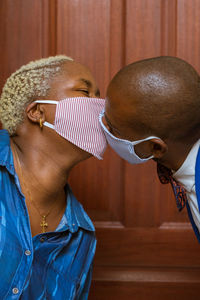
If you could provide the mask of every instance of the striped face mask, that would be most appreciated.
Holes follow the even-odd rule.
[[[83,150],[90,153],[94,156],[99,159],[103,159],[103,154],[107,146],[107,142],[98,120],[99,113],[101,112],[105,104],[105,100],[98,98],[79,97],[77,98],[67,98],[59,101],[49,100],[39,100],[33,101],[37,103],[48,104],[53,104],[57,105],[56,110],[55,116],[54,125],[44,121],[43,125],[53,129],[60,135],[67,140]]]

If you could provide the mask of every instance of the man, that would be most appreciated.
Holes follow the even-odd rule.
[[[186,204],[192,225],[197,237],[200,243],[200,169],[200,153],[199,149],[200,143],[200,77],[193,67],[183,60],[173,57],[157,57],[136,62],[125,67],[118,72],[114,77],[108,87],[107,94],[105,113],[100,114],[100,122],[105,133],[109,144],[122,158],[133,164],[141,163],[152,159],[158,163],[158,173],[162,183],[171,182],[176,198],[178,209],[181,210]]]
[[[88,296],[91,280],[92,264],[95,252],[96,242],[93,224],[80,204],[74,196],[67,183],[69,174],[72,168],[78,163],[93,156],[101,159],[106,146],[106,141],[98,121],[99,112],[103,109],[105,100],[97,98],[99,91],[92,75],[86,67],[65,56],[56,56],[35,61],[23,66],[9,77],[4,87],[0,100],[0,118],[4,129],[0,131],[0,270],[1,274],[0,289],[0,299],[75,299],[86,300]]]

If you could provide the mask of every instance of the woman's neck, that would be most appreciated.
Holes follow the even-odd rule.
[[[14,162],[16,171],[19,177],[20,181],[24,181],[33,198],[38,204],[42,208],[51,205],[51,202],[63,198],[64,194],[64,188],[67,182],[70,171],[75,164],[75,159],[70,155],[58,153],[53,145],[50,150],[46,145],[42,145],[38,142],[30,143],[27,141],[22,143],[19,137],[12,137],[11,140],[11,147],[14,154]],[[17,163],[16,155],[19,158]]]
[[[57,152],[54,146],[52,145],[51,149],[37,142],[33,143],[30,143],[26,140],[23,144],[18,136],[11,139],[11,145],[14,161],[15,170],[19,178],[21,189],[24,195],[29,216],[32,236],[34,236],[44,231],[42,224],[43,221],[45,225],[45,231],[54,231],[60,222],[66,207],[66,195],[64,187],[65,187],[71,169],[75,163],[75,160],[72,155],[67,156],[67,152],[63,155]]]

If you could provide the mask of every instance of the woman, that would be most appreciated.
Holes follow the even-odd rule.
[[[104,106],[104,100],[96,98],[99,94],[95,81],[88,69],[65,56],[55,56],[33,62],[23,66],[9,77],[4,87],[0,100],[0,117],[4,130],[0,131],[0,247],[0,269],[1,273],[0,292],[1,299],[87,299],[91,280],[91,266],[94,255],[96,243],[93,224],[81,206],[74,197],[67,183],[70,170],[78,163],[94,155],[100,160],[107,144],[98,122],[98,115]]]

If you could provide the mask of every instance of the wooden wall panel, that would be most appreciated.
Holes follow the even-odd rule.
[[[152,0],[136,1],[127,0],[126,3],[126,53],[125,51],[126,62],[129,63],[142,59],[163,55],[175,55],[176,51],[177,9],[177,2],[173,0],[169,1]],[[174,226],[176,222],[188,222],[186,210],[180,214],[177,210],[172,192],[170,186],[162,186],[159,181],[156,170],[156,164],[152,162],[141,166],[132,166],[129,164],[125,164],[124,174],[125,176],[125,200],[126,214],[125,212],[126,225],[130,227],[132,226],[143,227],[149,226],[153,227],[162,226],[162,223],[173,222]]]
[[[161,55],[174,56],[176,56],[177,38],[177,0],[165,0],[161,2],[161,41],[160,39],[161,45]]]
[[[187,213],[186,209],[180,213],[177,208],[175,199],[170,185],[162,185],[159,180],[156,169],[157,169],[155,162],[149,162],[143,165],[133,166],[127,164],[125,166],[124,171],[125,181],[124,179],[125,193],[126,225],[130,227],[134,226],[141,227],[157,227],[162,226],[163,223],[173,222],[175,227],[175,223],[183,223],[183,227],[186,221],[187,223],[188,221]]]
[[[126,28],[126,38],[125,42],[126,48],[126,64],[142,59],[155,56],[159,56],[161,51],[161,4],[162,0],[133,0],[126,0],[126,22],[125,20]]]
[[[47,26],[48,18],[48,10],[47,1],[17,0],[1,0],[0,5],[0,54],[1,66],[0,79],[1,89],[7,77],[22,65],[32,60],[46,56],[48,56],[48,24]]]
[[[190,229],[165,228],[144,228],[107,228],[105,233],[105,228],[97,228],[97,236],[99,241],[98,246],[98,250],[96,254],[96,266],[100,267],[101,266],[109,267],[114,266],[118,268],[125,266],[132,268],[136,266],[142,266],[148,269],[150,266],[159,267],[169,266],[176,269],[181,268],[200,267],[199,245],[198,241],[194,238],[193,233]]]
[[[178,212],[170,186],[162,186],[157,178],[155,162],[137,166],[131,166],[116,156],[112,150],[108,150],[103,163],[91,160],[77,167],[72,173],[71,182],[73,189],[92,217],[96,224],[98,243],[94,268],[94,277],[90,299],[120,299],[124,297],[144,299],[149,290],[148,299],[159,299],[161,292],[163,299],[171,299],[172,294],[178,299],[191,295],[196,294],[200,272],[198,268],[194,274],[192,272],[182,281],[172,275],[176,274],[186,275],[189,268],[200,267],[198,244],[188,221],[186,210],[181,213]],[[88,0],[84,2],[79,1],[73,2],[60,1],[58,9],[58,40],[57,51],[70,55],[79,61],[88,65],[96,77],[103,94],[111,76],[124,65],[139,59],[162,55],[175,55],[178,48],[177,31],[178,22],[177,17],[178,6],[176,1],[147,0],[107,1],[94,1]],[[134,274],[136,266],[144,268],[150,279],[146,281],[140,269],[131,279],[124,268],[125,265]],[[159,281],[154,275],[152,266],[159,268],[161,277],[166,274],[166,282]],[[191,281],[184,295],[181,290],[181,283]],[[171,286],[172,291],[168,294],[166,286]],[[142,285],[138,285],[138,277],[141,278]],[[171,268],[166,272],[166,266]],[[188,247],[191,251],[188,256]],[[142,287],[146,290],[143,294]],[[98,174],[95,178],[92,174]],[[193,286],[194,292],[190,291]],[[97,35],[100,40],[96,40]],[[77,48],[81,48],[81,53]],[[91,35],[87,36],[88,31]]]
[[[67,0],[69,1],[61,0],[58,2],[57,35],[57,52],[64,53],[72,57],[78,61],[89,66],[95,75],[98,83],[102,92],[104,92],[109,79],[109,61],[110,57],[109,52],[110,30],[110,9],[111,1],[105,0],[95,0],[97,1],[89,0],[84,1],[78,0]]]
[[[200,1],[198,0],[186,1],[188,0],[178,0],[177,3],[177,51],[176,55],[181,58],[185,59],[186,61],[190,63],[200,72],[200,38],[199,40],[200,34]]]
[[[123,297],[130,299],[146,299],[148,292],[148,299],[187,299],[197,294],[200,274],[199,246],[188,220],[186,209],[180,214],[177,210],[175,200],[170,186],[161,185],[157,176],[155,163],[151,162],[144,165],[134,166],[122,162],[123,179],[121,183],[124,187],[123,192],[122,207],[123,211],[122,228],[97,228],[98,244],[94,272],[94,279],[91,292],[91,299],[100,299],[99,292],[104,295],[103,299],[113,299],[113,295],[119,299]],[[198,35],[198,21],[194,18],[195,2],[191,5],[186,1],[159,1],[155,0],[145,1],[135,1],[127,0],[125,4],[124,35],[125,42],[124,55],[124,64],[130,63],[140,59],[163,55],[181,56],[186,59],[186,53],[190,54],[190,62],[197,67],[197,57],[192,59],[191,48],[187,51],[187,36],[191,35],[194,30],[197,34],[191,38],[193,46]],[[165,284],[154,276],[151,266],[159,267],[161,279],[164,273],[167,279]],[[181,285],[184,283],[179,281],[180,277],[173,277],[174,273],[189,277],[184,279],[186,283],[186,293],[182,292]],[[147,283],[141,272],[135,271],[135,266],[143,267],[148,274],[149,281]],[[123,266],[127,266],[128,270],[137,273],[134,278],[129,276]],[[190,29],[189,33],[181,24],[187,22]],[[171,267],[167,273],[165,266]],[[141,286],[137,284],[139,279],[142,283]],[[167,287],[172,288],[168,294]],[[191,274],[194,267],[196,272]],[[193,19],[190,18],[193,11]],[[180,44],[178,39],[183,40]],[[181,50],[183,54],[179,54]]]
[[[180,300],[197,299],[199,292],[199,281],[196,279],[199,274],[194,272],[194,281],[188,281],[188,277],[190,280],[193,274],[189,273],[187,278],[183,281],[174,277],[175,282],[167,280],[163,282],[160,278],[162,274],[161,272],[158,278],[154,281],[149,278],[153,278],[152,274],[148,274],[149,281],[146,282],[144,278],[141,278],[141,274],[137,274],[141,281],[135,280],[131,281],[128,277],[126,281],[123,276],[123,279],[110,280],[110,278],[102,284],[101,277],[94,281],[95,287],[92,286],[90,293],[89,300],[111,300],[115,299],[120,300],[128,299],[133,300],[145,300],[149,299],[158,300]],[[173,279],[171,275],[169,276]]]
[[[63,53],[88,66],[94,75],[100,88],[101,94],[105,96],[105,90],[112,75],[121,68],[123,61],[123,31],[124,27],[123,18],[124,17],[121,13],[124,9],[123,1],[117,0],[113,1],[103,0],[97,0],[75,1],[71,0],[67,1],[62,0],[58,2],[57,33],[57,53]],[[70,176],[70,183],[77,197],[84,205],[93,220],[97,222],[98,226],[120,226],[123,215],[122,198],[123,200],[123,186],[121,183],[123,180],[123,163],[112,150],[108,149],[104,159],[103,163],[93,158],[77,166],[72,172]]]
[[[173,195],[170,186],[162,186],[157,178],[155,162],[150,162],[144,165],[132,166],[120,159],[112,150],[107,149],[103,163],[93,158],[78,165],[73,171],[70,177],[70,183],[76,196],[86,209],[96,225],[98,242],[95,260],[93,282],[89,300],[108,299],[134,299],[138,300],[149,299],[155,300],[160,299],[164,300],[198,298],[200,267],[199,245],[188,221],[186,210],[178,213]],[[31,60],[46,56],[63,53],[88,66],[96,78],[104,98],[106,94],[106,88],[112,76],[123,66],[140,59],[163,55],[174,55],[184,58],[200,71],[199,50],[199,30],[200,0],[55,0],[0,0],[0,60],[1,64],[0,81],[1,88],[7,76],[17,68]]]

